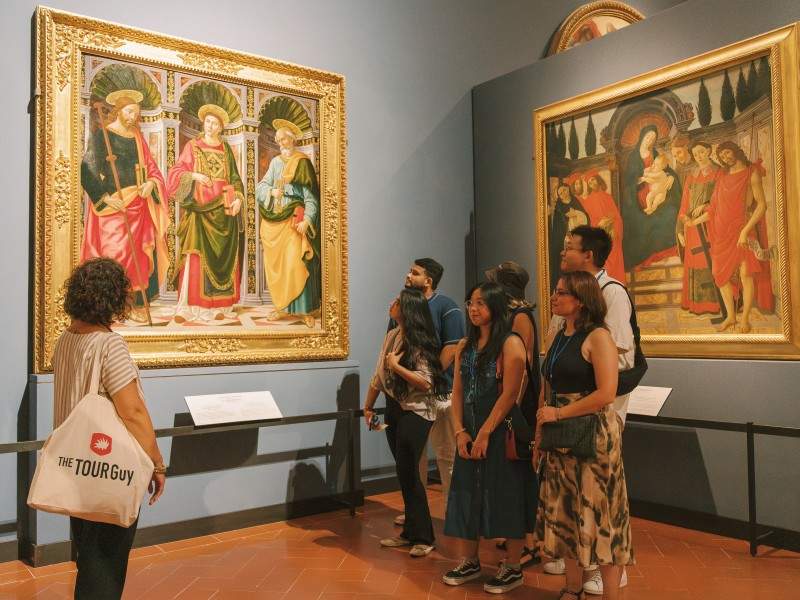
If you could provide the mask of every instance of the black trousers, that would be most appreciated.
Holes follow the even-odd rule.
[[[404,411],[396,401],[387,397],[385,419],[387,441],[396,462],[396,471],[405,506],[405,524],[401,535],[415,544],[433,545],[434,533],[425,489],[419,474],[419,462],[426,445],[428,435],[433,423],[410,411]]]
[[[74,596],[75,600],[119,600],[122,595],[125,581],[129,555],[138,523],[138,519],[128,528],[71,517],[70,522],[73,540],[77,550],[77,575]]]

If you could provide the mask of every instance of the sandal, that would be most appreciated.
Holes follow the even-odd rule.
[[[574,600],[584,600],[584,593],[582,589],[578,591],[572,591],[567,588],[562,588],[559,593],[558,600],[572,600],[574,597]]]

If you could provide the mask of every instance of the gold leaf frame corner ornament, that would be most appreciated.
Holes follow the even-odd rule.
[[[771,65],[771,84],[776,224],[778,259],[779,304],[783,330],[776,334],[749,334],[641,335],[645,354],[655,357],[733,358],[800,360],[800,220],[796,219],[800,211],[800,73],[796,67],[800,58],[800,21],[772,31],[570,98],[533,110],[534,183],[540,303],[540,316],[543,323],[550,320],[547,208],[547,165],[545,125],[604,108],[766,55]]]
[[[644,15],[636,9],[622,2],[615,0],[598,0],[581,6],[568,15],[559,27],[553,37],[546,55],[548,56],[568,50],[569,41],[587,19],[595,17],[616,17],[630,24],[646,19]]]
[[[345,79],[342,75],[116,24],[40,6],[35,13],[35,75],[38,92],[34,98],[35,124],[33,330],[33,371],[50,372],[54,343],[69,321],[63,310],[63,283],[79,259],[81,222],[80,145],[81,118],[80,105],[84,53],[163,69],[166,73],[165,94],[171,103],[176,95],[175,72],[190,73],[246,89],[247,115],[253,117],[253,88],[269,89],[304,97],[318,103],[320,126],[319,153],[322,253],[322,286],[321,331],[289,333],[274,330],[201,333],[149,330],[123,332],[135,360],[141,367],[166,367],[336,359],[349,356],[349,326],[345,90]],[[165,142],[168,167],[176,161],[176,129],[168,128]],[[255,281],[255,265],[245,265],[249,281]],[[170,227],[175,228],[175,212],[171,212]],[[247,152],[247,161],[256,159]]]

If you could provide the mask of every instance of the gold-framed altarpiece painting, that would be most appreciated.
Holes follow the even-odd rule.
[[[650,356],[675,357],[795,359],[800,357],[800,164],[798,91],[798,24],[793,24],[534,111],[535,188],[537,208],[539,285],[543,323],[549,320],[549,294],[557,282],[565,233],[581,224],[605,228],[614,242],[605,266],[609,274],[626,284],[636,307],[645,352]]]
[[[34,224],[33,363],[36,372],[50,371],[54,343],[70,321],[63,309],[64,283],[74,266],[91,257],[106,256],[121,262],[133,285],[133,309],[128,320],[113,326],[125,338],[139,366],[156,367],[340,359],[348,356],[347,199],[344,76],[46,8],[38,7],[35,20],[36,54]]]

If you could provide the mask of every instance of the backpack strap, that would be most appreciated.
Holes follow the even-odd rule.
[[[618,285],[624,289],[628,297],[631,309],[631,315],[629,321],[634,337],[635,345],[639,348],[641,335],[637,320],[636,310],[634,304],[627,287],[620,282],[615,280],[607,281],[601,288],[601,291],[610,285]]]

